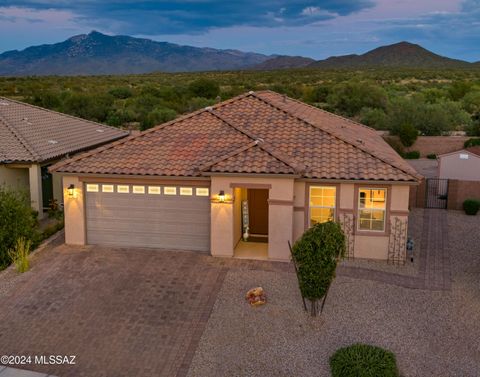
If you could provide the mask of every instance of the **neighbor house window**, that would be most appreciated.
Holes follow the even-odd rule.
[[[312,226],[316,224],[335,220],[336,195],[336,187],[332,186],[311,186],[309,193],[309,226]]]
[[[358,216],[359,220],[358,224],[359,230],[372,231],[385,231],[386,207],[387,189],[383,188],[359,188]]]

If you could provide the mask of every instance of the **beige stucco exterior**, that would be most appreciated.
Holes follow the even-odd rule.
[[[480,156],[465,150],[446,154],[439,157],[439,177],[445,179],[450,179],[472,181],[480,181]]]
[[[365,258],[386,260],[389,256],[389,247],[394,241],[402,251],[406,238],[406,225],[408,217],[409,184],[366,183],[312,182],[272,176],[257,177],[233,175],[231,176],[211,176],[210,193],[212,198],[210,215],[211,231],[211,255],[221,257],[234,257],[236,247],[242,236],[241,201],[246,198],[247,188],[259,188],[268,189],[269,216],[268,221],[268,258],[272,260],[289,261],[290,257],[288,242],[294,243],[307,229],[309,205],[307,198],[310,186],[334,185],[337,189],[336,219],[342,223],[347,218],[353,222],[348,235],[351,240],[353,257],[358,258]],[[65,211],[65,222],[66,240],[68,244],[82,245],[86,244],[85,213],[83,183],[78,177],[63,176],[63,184]],[[387,189],[387,219],[384,232],[369,232],[357,230],[356,218],[358,189],[362,187],[383,187]],[[226,202],[216,202],[215,197],[222,190],[226,195]],[[67,187],[71,184],[75,185],[75,197],[71,198],[67,194]]]

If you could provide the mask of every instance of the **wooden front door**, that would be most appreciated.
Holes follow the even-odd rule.
[[[269,193],[268,189],[248,189],[249,217],[249,233],[252,234],[268,235],[268,197]]]

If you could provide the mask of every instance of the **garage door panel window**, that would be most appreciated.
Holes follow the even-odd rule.
[[[358,216],[359,220],[358,225],[358,229],[364,231],[378,231],[383,232],[385,229],[386,209],[387,193],[387,189],[383,188],[359,188]]]
[[[189,187],[181,187],[180,190],[180,195],[185,196],[192,196],[193,194],[193,188]]]
[[[86,191],[89,192],[99,192],[99,185],[97,184],[87,184],[86,187]]]
[[[129,193],[130,191],[130,187],[127,185],[118,185],[117,188],[117,193]]]
[[[114,186],[112,185],[102,185],[102,192],[105,193],[113,193],[114,191]]]
[[[196,188],[196,196],[209,196],[209,189],[207,188]]]
[[[145,192],[145,187],[143,186],[133,186],[132,191],[135,194],[144,194]]]
[[[309,192],[309,226],[312,226],[316,224],[335,220],[336,196],[336,187],[332,186],[311,186]]]
[[[164,194],[167,195],[177,195],[177,188],[175,187],[164,187]]]
[[[148,194],[156,195],[160,195],[161,193],[161,187],[157,186],[149,186],[148,189]]]

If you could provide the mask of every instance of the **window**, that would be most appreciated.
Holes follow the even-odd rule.
[[[129,186],[127,185],[118,185],[117,188],[117,193],[129,193],[130,189],[129,191]]]
[[[177,194],[177,190],[176,187],[164,187],[164,194],[167,195],[175,195]]]
[[[114,191],[114,186],[112,185],[102,185],[102,192],[107,193],[113,193]]]
[[[89,192],[99,192],[99,185],[97,184],[87,184],[86,187],[86,191]]]
[[[374,231],[385,231],[386,205],[386,201],[387,189],[383,188],[359,188],[359,197],[358,214],[359,220],[358,224],[359,230]]]
[[[161,193],[161,188],[158,186],[149,186],[148,189],[148,194],[160,195]]]
[[[193,195],[193,188],[189,187],[181,187],[180,190],[180,195],[185,196],[189,196]]]
[[[209,189],[207,188],[196,188],[196,196],[209,196]]]
[[[144,194],[145,192],[145,187],[143,186],[133,186],[132,191],[135,194]]]
[[[309,226],[312,226],[316,224],[335,220],[336,195],[336,187],[330,186],[311,186],[309,194]]]

